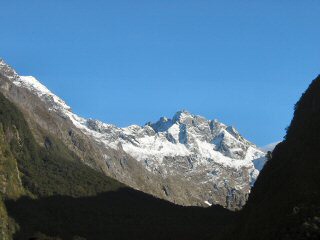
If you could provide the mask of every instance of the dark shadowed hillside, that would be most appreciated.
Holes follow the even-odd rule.
[[[295,107],[294,117],[289,127],[284,141],[277,146],[270,159],[261,173],[253,189],[252,193],[246,206],[242,213],[242,222],[235,231],[233,236],[228,238],[240,239],[320,239],[320,139],[320,76],[313,81],[308,89],[302,96]]]
[[[16,165],[20,173],[19,178],[22,182],[24,187],[31,195],[40,196],[48,196],[56,194],[74,196],[83,196],[94,195],[98,193],[117,189],[124,186],[124,185],[91,169],[81,163],[77,156],[70,151],[58,140],[48,135],[44,137],[43,141],[45,147],[41,147],[36,143],[32,134],[21,112],[0,93],[0,121],[2,141],[4,156],[10,157],[11,162],[16,161]],[[9,161],[3,161],[3,165],[8,166]],[[19,181],[15,180],[12,185],[17,185]],[[12,176],[7,179],[12,179]],[[13,172],[8,170],[7,172]]]
[[[9,214],[18,222],[21,228],[19,232],[15,235],[15,239],[26,239],[38,232],[44,233],[49,236],[60,236],[63,240],[73,239],[74,236],[80,236],[84,239],[104,240],[111,239],[210,239],[210,235],[214,236],[218,236],[229,220],[233,212],[229,213],[221,207],[217,207],[209,209],[193,207],[181,207],[165,201],[157,199],[146,194],[129,189],[122,189],[117,191],[104,193],[94,197],[87,197],[75,198],[64,196],[56,196],[34,200],[27,198],[22,198],[17,201],[7,201],[6,204]]]

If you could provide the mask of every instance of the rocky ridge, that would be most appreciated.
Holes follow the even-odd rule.
[[[183,205],[199,205],[206,206],[214,204],[218,204],[231,209],[241,208],[245,203],[251,187],[254,183],[265,160],[265,153],[241,136],[235,128],[223,124],[215,120],[208,120],[200,116],[194,115],[186,111],[179,111],[171,119],[163,117],[156,123],[149,123],[143,126],[132,125],[126,128],[120,128],[97,120],[81,118],[71,111],[70,107],[61,99],[55,95],[33,77],[20,76],[2,60],[0,60],[0,89],[5,95],[23,109],[32,128],[38,134],[48,131],[63,140],[85,163],[98,171],[101,171],[132,187],[152,194],[158,197]]]

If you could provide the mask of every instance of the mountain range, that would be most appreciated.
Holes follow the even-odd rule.
[[[3,77],[0,91],[24,111],[37,136],[37,130],[49,132],[59,138],[89,166],[96,170],[116,179],[133,188],[181,205],[192,206],[209,206],[216,204],[232,209],[240,209],[245,203],[249,193],[265,161],[265,153],[256,146],[242,137],[234,127],[228,126],[215,120],[208,120],[203,117],[192,114],[186,111],[179,111],[171,119],[164,117],[154,123],[150,122],[143,126],[133,125],[125,128],[121,128],[92,119],[85,119],[73,113],[71,109],[62,99],[55,95],[32,76],[21,76],[1,59],[0,64],[0,71]]]
[[[142,239],[204,239],[208,240],[255,239],[320,239],[320,163],[318,155],[320,140],[320,76],[315,79],[295,106],[295,113],[283,142],[279,143],[272,152],[267,154],[241,136],[233,127],[183,111],[177,112],[171,119],[162,117],[157,123],[121,128],[95,120],[82,118],[73,113],[66,103],[51,92],[34,78],[20,76],[1,59],[0,64],[0,239],[67,240]]]

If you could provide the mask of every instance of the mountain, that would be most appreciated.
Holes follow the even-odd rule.
[[[196,182],[196,186],[199,191],[197,195],[201,197],[201,201],[208,205],[219,204],[229,208],[239,208],[245,204],[246,196],[249,192],[259,172],[255,167],[254,161],[264,159],[265,153],[261,151],[254,145],[242,137],[233,127],[227,126],[215,120],[211,121],[199,116],[194,115],[186,111],[179,111],[171,119],[163,117],[155,123],[149,123],[142,127],[135,125],[124,128],[120,128],[91,119],[85,121],[85,126],[89,128],[88,134],[93,130],[92,136],[99,141],[106,145],[105,146],[123,150],[139,162],[150,172],[160,176],[164,179],[172,177],[183,179],[187,182],[192,183]],[[170,194],[172,186],[168,185],[164,190],[168,196]],[[189,187],[188,191],[192,191]]]
[[[246,205],[239,211],[231,211],[215,205],[207,208],[179,206],[133,189],[106,175],[114,173],[102,170],[95,151],[106,149],[102,153],[115,154],[108,160],[109,169],[122,169],[122,173],[133,171],[148,174],[151,180],[155,180],[152,168],[148,170],[136,159],[127,154],[122,146],[117,149],[105,147],[110,141],[104,138],[103,130],[105,126],[98,131],[88,127],[86,123],[94,120],[77,119],[78,123],[84,122],[76,128],[73,124],[53,106],[51,112],[44,108],[48,106],[35,91],[11,83],[17,80],[14,70],[5,66],[0,73],[0,118],[0,239],[33,240],[70,240],[139,239],[200,239],[207,240],[256,239],[265,240],[269,239],[296,240],[320,238],[320,163],[319,159],[320,135],[320,76],[313,81],[296,105],[294,116],[284,140],[264,159],[253,160],[254,165],[265,164],[253,187]],[[151,128],[166,134],[173,125],[182,125],[188,128],[183,120],[198,117],[183,111],[171,119],[163,119],[154,124],[150,123],[138,129]],[[43,99],[64,105],[56,96],[40,95]],[[183,144],[192,145],[191,137],[186,139],[182,133]],[[88,129],[98,138],[94,143]],[[138,142],[145,136],[135,135]],[[128,179],[139,176],[131,173]],[[159,176],[160,187],[164,183]],[[128,130],[118,128],[120,132]],[[87,129],[80,130],[84,125]],[[228,127],[222,127],[226,132]],[[20,104],[13,102],[20,100]]]
[[[23,115],[20,110],[0,93],[0,240],[23,240],[27,239],[40,240],[53,240],[84,239],[89,240],[124,239],[209,239],[212,231],[224,229],[229,224],[234,213],[220,207],[208,209],[193,207],[188,208],[176,205],[129,188],[104,174],[96,171],[86,165],[58,139],[49,134],[43,136],[44,146],[38,144]]]
[[[90,196],[103,192],[114,191],[125,186],[113,179],[107,177],[82,164],[75,155],[71,152],[58,140],[48,134],[44,139],[47,143],[45,147],[38,146],[21,112],[0,93],[0,221],[0,239],[11,239],[9,236],[15,232],[15,225],[12,219],[8,215],[4,202],[10,199],[15,201],[23,196],[36,197],[58,195],[68,195],[73,197]]]
[[[92,119],[85,119],[76,115],[64,101],[55,95],[33,77],[20,76],[1,59],[0,64],[0,89],[3,94],[20,108],[29,124],[39,144],[44,144],[41,137],[45,133],[49,133],[60,140],[88,166],[133,188],[181,205],[192,206],[209,206],[213,204],[217,204],[230,209],[240,209],[245,203],[249,193],[265,161],[265,153],[241,136],[233,127],[224,125],[216,120],[208,120],[200,116],[194,115],[186,111],[177,112],[171,119],[163,117],[156,123],[149,123],[144,126],[133,125],[126,128],[121,128]]]

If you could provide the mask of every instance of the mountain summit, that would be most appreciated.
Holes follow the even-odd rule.
[[[49,90],[34,77],[20,76],[1,59],[0,64],[0,91],[22,109],[34,130],[40,132],[49,132],[59,138],[89,166],[134,188],[182,205],[199,205],[206,206],[214,204],[218,204],[231,209],[241,208],[246,202],[251,187],[254,183],[258,175],[261,164],[265,162],[265,153],[243,137],[234,127],[225,125],[216,120],[208,120],[201,116],[195,115],[185,110],[179,111],[171,118],[163,117],[154,123],[148,123],[143,126],[134,125],[122,128],[93,119],[87,119],[77,116],[64,101]],[[256,166],[255,161],[259,161],[259,170]]]

